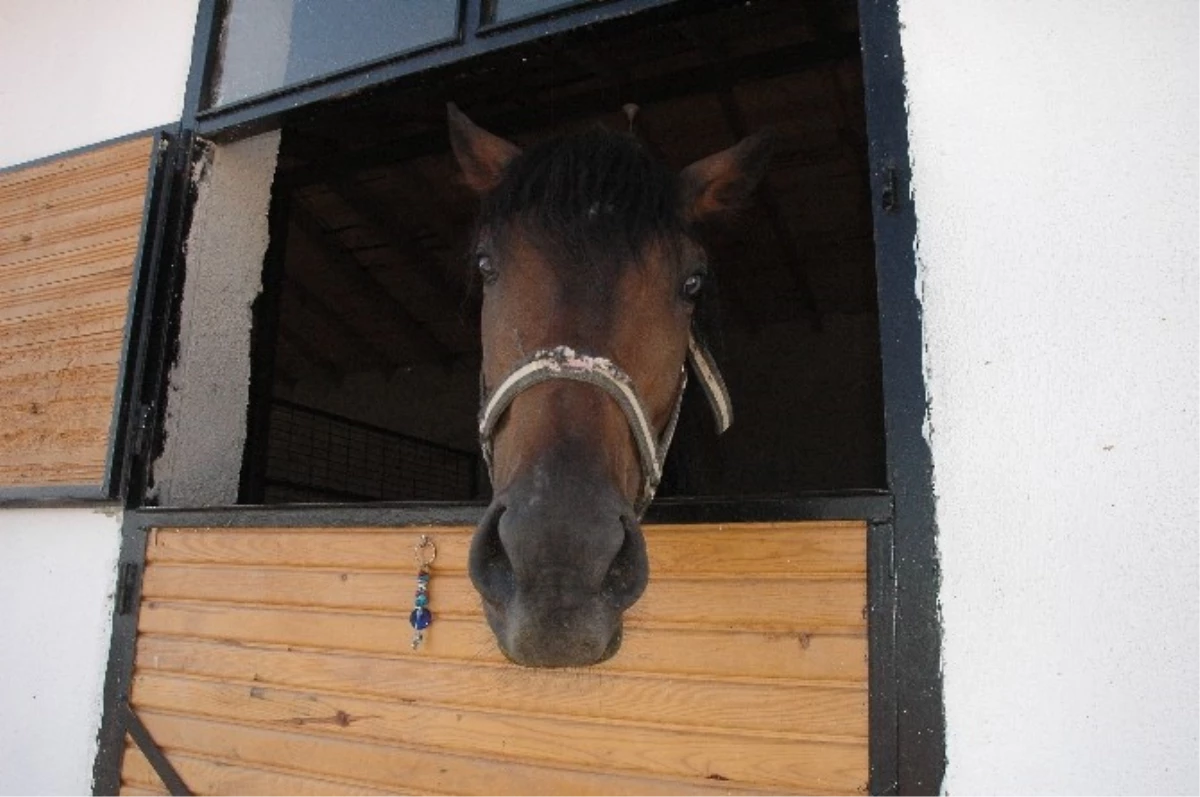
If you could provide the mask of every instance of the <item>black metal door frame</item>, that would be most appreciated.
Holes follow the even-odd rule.
[[[941,629],[937,603],[940,582],[933,503],[931,453],[922,431],[927,409],[922,358],[922,313],[916,292],[915,213],[909,192],[910,169],[898,0],[858,0],[865,86],[883,376],[888,491],[762,500],[745,499],[664,501],[651,508],[649,522],[724,522],[778,520],[848,519],[868,521],[868,602],[871,792],[883,794],[933,793],[940,789],[945,766],[945,730],[940,663]],[[194,196],[187,174],[201,135],[230,139],[279,125],[288,113],[347,91],[374,87],[403,75],[527,40],[538,34],[517,26],[490,31],[478,28],[483,0],[462,0],[467,41],[492,42],[390,62],[366,75],[356,72],[327,82],[281,91],[260,101],[211,112],[201,112],[205,74],[214,53],[220,0],[201,0],[183,119],[172,146],[173,188],[163,193],[165,242],[154,269],[159,291],[145,320],[137,367],[143,399],[124,408],[128,450],[143,452],[131,465],[119,571],[119,585],[104,696],[104,715],[94,773],[96,794],[117,792],[126,726],[122,714],[132,673],[138,603],[147,529],[155,525],[222,527],[352,525],[474,524],[483,510],[479,504],[424,504],[302,507],[233,507],[198,510],[143,508],[148,464],[161,437],[162,402],[177,323],[183,237]],[[539,28],[555,32],[618,15],[657,8],[675,0],[611,0],[539,21]]]

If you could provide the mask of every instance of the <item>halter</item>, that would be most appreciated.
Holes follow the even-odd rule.
[[[640,518],[652,501],[661,480],[665,459],[675,431],[687,382],[686,362],[680,369],[679,385],[672,413],[661,435],[656,440],[647,410],[629,376],[608,358],[580,353],[569,346],[558,346],[536,352],[516,367],[488,397],[485,386],[479,420],[480,445],[490,478],[493,473],[493,434],[496,426],[508,407],[521,392],[537,384],[554,379],[562,379],[587,383],[602,389],[612,397],[625,414],[638,449],[643,479],[635,509]],[[708,350],[692,334],[689,338],[688,358],[714,413],[718,434],[723,433],[732,422],[732,408],[728,390]]]

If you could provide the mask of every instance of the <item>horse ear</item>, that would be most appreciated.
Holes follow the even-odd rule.
[[[509,162],[520,153],[520,149],[513,144],[488,132],[475,124],[452,103],[447,103],[447,110],[450,139],[455,156],[464,174],[467,183],[476,193],[483,194],[489,192],[498,185]]]
[[[747,200],[766,172],[773,150],[773,134],[767,129],[744,139],[732,147],[699,160],[684,169],[681,173],[684,208],[690,220],[701,221],[734,210]]]

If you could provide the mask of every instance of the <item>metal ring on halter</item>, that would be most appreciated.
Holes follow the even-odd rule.
[[[492,435],[499,420],[517,395],[536,384],[553,379],[564,379],[592,384],[609,394],[625,414],[638,449],[643,475],[642,485],[634,508],[640,518],[653,499],[661,479],[666,456],[674,434],[687,382],[686,366],[681,367],[680,380],[672,413],[661,435],[656,440],[648,413],[630,377],[608,358],[580,353],[566,345],[539,351],[516,367],[489,396],[481,380],[482,403],[479,420],[480,444],[489,475],[493,474]],[[718,434],[724,432],[732,422],[732,408],[727,388],[710,354],[693,336],[689,336],[688,359],[700,380],[715,416]]]

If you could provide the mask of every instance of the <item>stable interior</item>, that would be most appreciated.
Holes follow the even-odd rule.
[[[668,476],[660,495],[759,496],[883,487],[885,483],[881,384],[872,228],[857,14],[853,2],[760,1],[680,4],[537,41],[419,76],[317,110],[284,126],[272,210],[272,244],[264,279],[268,308],[256,316],[255,395],[241,500],[253,503],[484,499],[491,491],[477,455],[480,294],[465,250],[477,202],[458,176],[446,134],[445,103],[453,100],[479,124],[522,145],[564,130],[595,123],[626,130],[625,103],[639,105],[634,131],[669,164],[678,169],[768,125],[777,133],[776,157],[751,206],[707,242],[721,300],[720,364],[733,397],[736,423],[720,440],[711,434],[707,407],[689,397],[677,444],[698,468]]]

